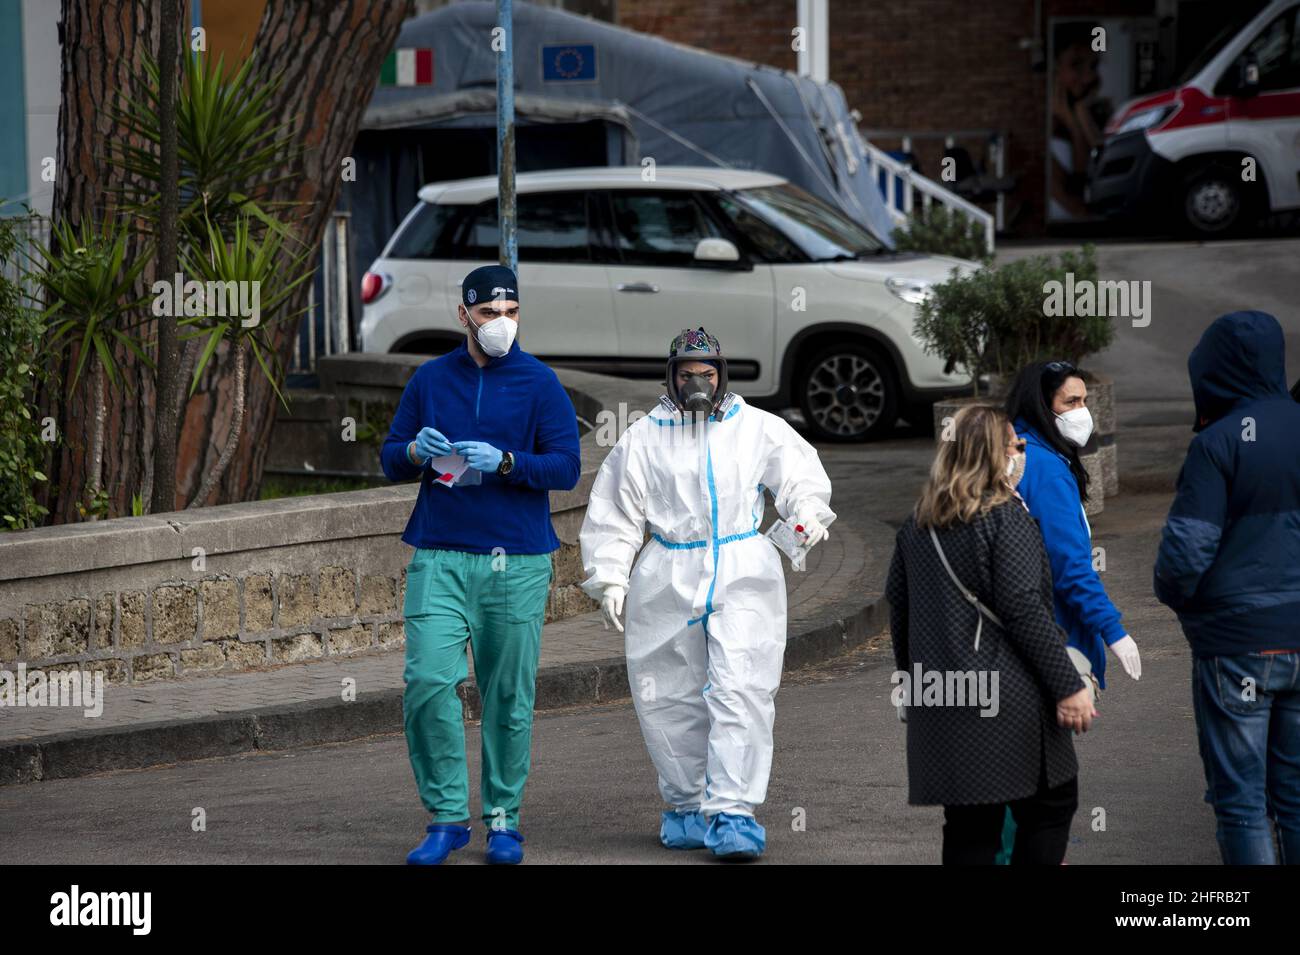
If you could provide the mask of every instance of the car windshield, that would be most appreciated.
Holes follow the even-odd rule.
[[[818,198],[789,183],[741,190],[730,193],[742,206],[778,231],[814,261],[831,261],[855,259],[888,251],[883,243],[868,230]]]

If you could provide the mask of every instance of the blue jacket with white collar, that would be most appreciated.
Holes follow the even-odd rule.
[[[1018,436],[1026,440],[1026,458],[1024,474],[1017,488],[1040,527],[1052,570],[1055,617],[1068,634],[1067,644],[1080,650],[1090,661],[1101,686],[1105,687],[1106,647],[1125,636],[1120,613],[1110,600],[1094,567],[1091,536],[1076,482],[1067,460],[1021,419],[1013,424]]]
[[[414,547],[446,549],[474,553],[491,553],[499,546],[507,555],[550,553],[560,546],[550,520],[549,490],[572,490],[580,476],[580,454],[576,415],[569,397],[551,369],[513,343],[509,352],[479,368],[463,340],[455,350],[421,365],[406,386],[380,454],[384,472],[392,482],[421,478],[421,489],[401,540]],[[411,463],[407,447],[424,427],[436,428],[450,441],[483,441],[503,452],[512,452],[516,463],[510,475],[483,474],[481,485],[439,485],[428,467]]]

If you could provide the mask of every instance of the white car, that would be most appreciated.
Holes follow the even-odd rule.
[[[867,229],[780,177],[750,171],[661,166],[647,182],[640,167],[601,167],[520,174],[516,180],[522,347],[549,364],[630,377],[662,378],[670,340],[685,327],[703,326],[718,338],[727,356],[731,389],[756,404],[773,408],[798,406],[815,438],[859,441],[889,431],[899,416],[929,419],[929,402],[967,386],[968,379],[924,351],[912,332],[919,302],[956,267],[966,273],[974,264],[941,256],[891,252]],[[464,333],[455,316],[462,278],[473,268],[498,261],[497,179],[487,177],[429,185],[363,279],[361,341],[364,351],[440,354],[459,343]]]

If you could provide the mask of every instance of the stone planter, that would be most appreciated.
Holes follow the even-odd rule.
[[[968,396],[948,398],[935,402],[933,406],[934,432],[936,441],[942,440],[946,420],[953,418],[962,408],[975,404],[987,404],[1001,406],[1001,400],[990,395]]]
[[[1081,454],[1081,459],[1096,457],[1100,478],[1095,477],[1089,463],[1085,460],[1085,468],[1089,468],[1090,482],[1097,481],[1096,487],[1102,487],[1105,498],[1119,493],[1117,450],[1117,420],[1114,395],[1114,382],[1110,377],[1087,372],[1085,380],[1088,391],[1086,402],[1094,420],[1094,432]]]

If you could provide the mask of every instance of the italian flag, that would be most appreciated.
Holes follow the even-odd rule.
[[[383,63],[380,78],[380,85],[404,87],[433,85],[433,52],[431,48],[404,48],[391,51]]]

